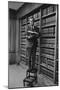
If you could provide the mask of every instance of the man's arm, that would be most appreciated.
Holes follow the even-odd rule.
[[[39,30],[39,28],[35,26],[35,33],[36,31],[35,37],[38,38],[41,36]]]

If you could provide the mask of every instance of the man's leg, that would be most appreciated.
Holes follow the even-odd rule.
[[[37,47],[33,48],[32,55],[32,68],[35,68],[35,64],[36,56],[36,48]]]
[[[31,58],[32,52],[32,48],[30,48],[29,53],[29,68],[30,70],[32,65],[31,64]]]

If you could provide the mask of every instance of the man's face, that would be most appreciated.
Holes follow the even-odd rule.
[[[30,19],[29,21],[30,25],[33,25],[33,19]]]

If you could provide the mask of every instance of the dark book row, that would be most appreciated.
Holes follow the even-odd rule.
[[[41,44],[55,44],[55,39],[51,38],[52,39],[46,38],[48,39],[43,38],[40,40]]]
[[[43,34],[48,33],[46,34],[50,33],[53,33],[54,35],[55,31],[55,27],[51,27],[47,28],[41,29],[41,34]]]
[[[45,53],[50,55],[54,55],[54,49],[51,49],[41,48],[40,53]]]
[[[55,25],[56,19],[56,15],[42,19],[42,26],[48,24],[54,23]]]
[[[36,13],[33,15],[34,20],[40,19],[41,15],[41,12],[40,11]]]
[[[54,67],[54,61],[49,59],[49,58],[41,56],[41,63],[46,63],[44,64],[49,65],[53,67]]]
[[[43,9],[42,16],[43,14],[43,16],[56,11],[56,6],[54,5],[50,5],[52,6],[49,6]]]
[[[41,44],[40,47],[43,48],[54,49],[55,47],[55,45],[54,44],[50,44],[49,42],[49,44],[45,43],[46,44]]]

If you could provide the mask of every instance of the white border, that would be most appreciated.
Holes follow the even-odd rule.
[[[8,84],[8,0],[0,0],[0,90],[5,90],[9,88],[7,88]],[[31,2],[35,2],[44,3],[48,3],[59,4],[60,6],[60,0],[56,1],[58,0],[33,0],[35,1],[29,0]],[[43,90],[44,89],[49,90],[54,89],[55,90],[60,88],[60,86],[54,86],[56,87],[52,86],[54,87],[42,87],[38,88],[40,87],[36,88],[29,88],[29,89],[33,90],[32,89],[36,90],[37,89],[42,89]],[[20,1],[23,2],[21,1],[28,2],[28,0],[9,0],[12,1]],[[59,48],[60,46],[60,41],[59,43]],[[59,57],[60,59],[60,55],[59,53]],[[60,32],[59,30],[59,34],[60,35]],[[60,22],[60,17],[59,20]],[[60,38],[60,36],[59,35],[59,38]],[[59,50],[60,52],[60,47]],[[24,88],[27,89],[28,89],[28,88]],[[60,61],[59,64],[60,65]],[[58,67],[60,68],[60,66]],[[20,87],[19,89],[21,89]],[[60,13],[59,14],[60,16]]]

